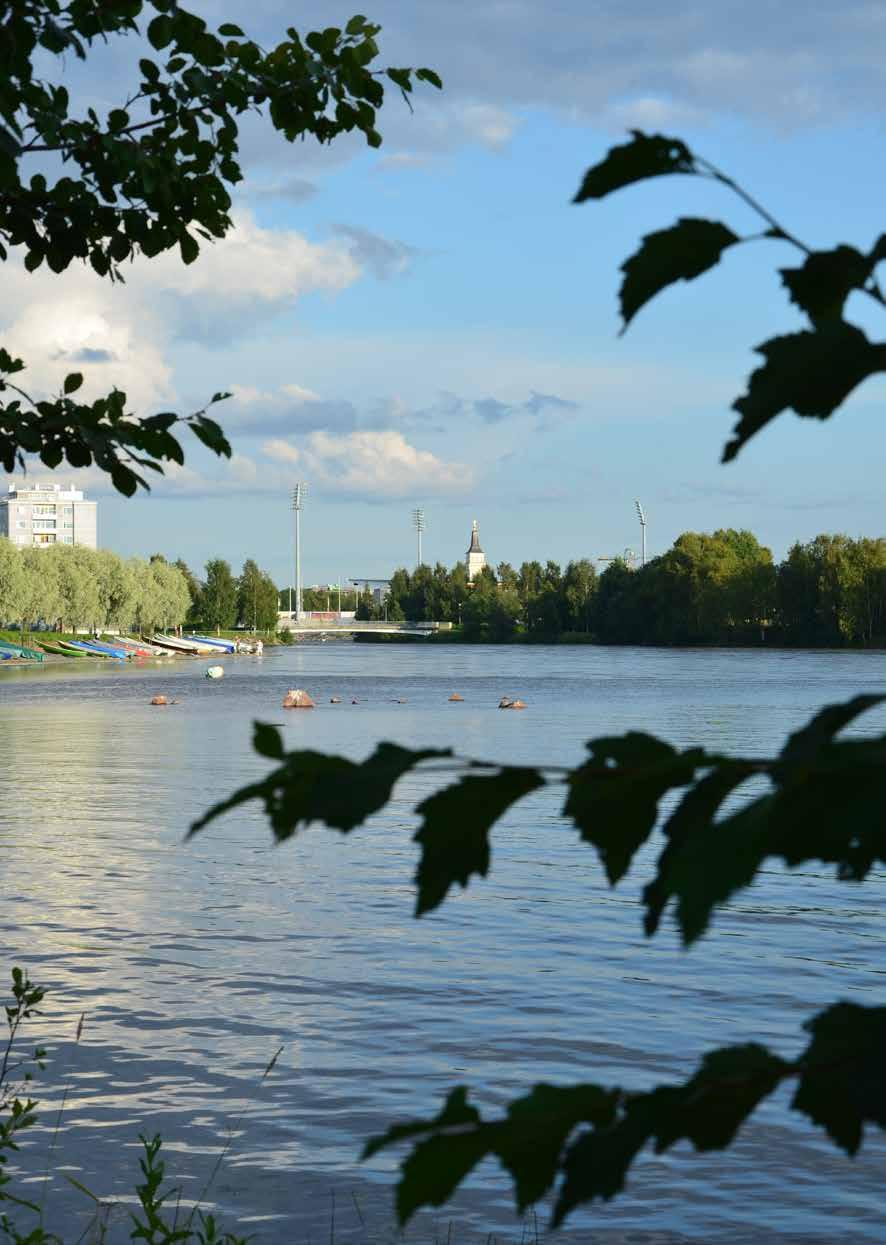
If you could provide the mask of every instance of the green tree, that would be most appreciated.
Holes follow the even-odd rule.
[[[597,584],[596,571],[590,559],[581,559],[577,561],[570,561],[563,575],[562,588],[564,624],[569,631],[588,633],[591,629],[593,605]]]
[[[199,615],[204,626],[212,628],[228,630],[234,627],[237,619],[237,585],[228,563],[220,558],[208,561],[205,568],[205,579],[199,602]]]
[[[182,559],[177,559],[174,565],[183,575],[187,584],[191,603],[188,612],[187,621],[196,621],[196,615],[195,611],[202,587],[201,583]]]
[[[91,551],[78,546],[54,545],[47,549],[39,551],[49,566],[54,567],[61,599],[61,615],[64,625],[62,629],[78,630],[84,628],[97,629],[103,620],[102,602],[99,587],[90,556]]]
[[[384,98],[384,77],[407,98],[415,79],[441,86],[432,69],[376,68],[378,27],[362,17],[302,37],[290,27],[283,41],[267,50],[230,22],[211,32],[205,20],[173,0],[130,0],[114,5],[58,0],[23,0],[3,8],[0,44],[0,262],[19,252],[29,272],[44,264],[58,274],[75,261],[88,263],[101,278],[122,279],[124,263],[176,249],[186,265],[197,260],[202,244],[224,237],[231,227],[231,188],[243,179],[239,161],[239,118],[253,112],[290,142],[310,136],[325,144],[356,130],[373,147],[382,142],[375,123]],[[148,483],[144,472],[184,458],[173,429],[183,423],[214,452],[230,456],[230,447],[219,426],[202,411],[183,417],[167,412],[136,420],[127,410],[127,396],[118,390],[89,404],[75,400],[83,375],[69,374],[58,397],[52,398],[22,388],[24,362],[0,348],[0,466],[10,473],[33,453],[52,469],[66,459],[73,467],[98,466],[126,496]],[[116,44],[127,36],[144,44],[136,80],[105,120],[61,81],[66,58],[90,59],[95,42]],[[46,155],[58,157],[59,177],[44,171]]]
[[[355,617],[356,621],[371,621],[374,615],[374,602],[372,594],[367,586],[360,595],[356,606]]]
[[[25,615],[26,590],[27,588],[25,570],[21,553],[9,539],[0,536],[0,625],[14,621],[21,622]]]

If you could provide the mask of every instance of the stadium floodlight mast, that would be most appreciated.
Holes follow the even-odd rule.
[[[423,509],[417,507],[412,513],[413,524],[416,530],[417,536],[417,567],[422,565],[422,534],[425,529],[425,515]]]
[[[641,566],[645,566],[646,560],[646,530],[647,522],[643,508],[639,500],[635,500],[635,505],[636,511],[641,527],[642,543]]]
[[[305,496],[307,485],[303,482],[298,482],[293,489],[291,507],[295,516],[295,556],[296,622],[301,621],[303,608],[301,557],[301,513],[304,507]]]

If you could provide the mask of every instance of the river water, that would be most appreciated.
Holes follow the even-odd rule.
[[[0,857],[3,970],[19,962],[52,991],[33,1035],[49,1047],[49,1066],[39,1079],[44,1121],[22,1152],[30,1196],[47,1202],[48,1224],[78,1237],[93,1210],[64,1172],[112,1202],[110,1240],[126,1238],[127,1193],[136,1182],[139,1131],[164,1135],[169,1169],[185,1203],[198,1199],[224,1150],[207,1199],[262,1242],[392,1240],[396,1152],[359,1164],[361,1145],[389,1122],[436,1111],[446,1088],[467,1082],[488,1114],[535,1082],[592,1080],[640,1089],[686,1076],[710,1046],[758,1039],[790,1057],[803,1048],[802,1019],[837,997],[883,1004],[884,873],[860,887],[837,882],[828,868],[774,869],[717,916],[711,935],[685,953],[670,926],[646,942],[636,900],[652,855],[615,891],[608,890],[595,857],[557,813],[561,794],[544,790],[521,802],[494,834],[493,872],[425,918],[413,920],[414,807],[441,779],[409,775],[386,810],[348,837],[317,827],[276,848],[256,806],[229,816],[185,845],[186,826],[207,806],[268,768],[249,748],[253,719],[282,723],[287,744],[363,758],[381,738],[409,745],[453,746],[466,755],[513,761],[575,764],[587,739],[632,728],[743,755],[768,754],[819,705],[886,686],[886,655],[870,653],[785,653],[548,647],[377,646],[329,642],[225,661],[225,680],[206,682],[201,661],[11,672],[0,674]],[[787,1088],[757,1114],[727,1154],[697,1155],[686,1145],[636,1163],[625,1196],[574,1215],[558,1238],[605,1243],[882,1242],[886,1145],[871,1132],[860,1156],[848,1161],[804,1118],[791,1114]],[[405,1239],[470,1241],[535,1239],[536,1224],[517,1221],[506,1176],[491,1162],[480,1167],[450,1207],[416,1217]],[[289,686],[305,686],[318,702],[315,711],[284,713],[279,704]],[[497,711],[503,693],[528,701],[523,714]],[[886,711],[860,720],[860,733],[886,730]],[[147,703],[159,691],[181,701],[167,710]],[[279,1061],[265,1081],[261,1073],[280,1046]]]

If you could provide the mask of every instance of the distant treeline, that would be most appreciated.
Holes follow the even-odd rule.
[[[158,557],[147,561],[137,558],[124,559],[111,552],[57,544],[46,548],[30,547],[20,549],[6,538],[0,538],[0,623],[14,624],[26,632],[39,623],[64,631],[88,628],[98,632],[109,627],[146,633],[175,626],[184,621],[193,601],[183,571]]]
[[[250,559],[236,578],[228,563],[220,558],[208,561],[201,581],[181,559],[172,564],[158,553],[148,559],[123,558],[111,552],[78,546],[18,547],[5,538],[0,538],[0,621],[28,631],[39,623],[62,631],[89,628],[98,633],[109,628],[146,634],[182,625],[227,630],[236,626],[276,633],[278,591],[272,580]]]
[[[886,540],[822,534],[806,544],[796,543],[779,565],[751,532],[728,529],[709,534],[683,533],[666,553],[636,570],[616,559],[599,575],[590,559],[571,562],[562,570],[556,562],[524,562],[517,571],[507,563],[483,571],[469,587],[463,563],[449,570],[441,565],[394,573],[387,605],[387,618],[461,622],[465,639],[507,640],[519,634],[556,638],[570,633],[585,635],[602,643],[682,645],[774,642],[787,645],[829,647],[886,643]],[[384,612],[374,606],[372,617]]]

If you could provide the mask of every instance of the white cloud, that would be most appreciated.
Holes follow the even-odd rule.
[[[270,440],[263,445],[262,452],[270,461],[298,463],[301,469],[321,486],[341,494],[371,498],[404,498],[419,495],[459,495],[474,486],[474,473],[468,465],[442,459],[433,453],[414,446],[398,431],[358,430],[341,437],[322,431],[313,432],[297,447],[281,439]]]
[[[24,359],[23,387],[42,397],[57,390],[67,372],[82,370],[86,381],[80,395],[89,400],[117,386],[126,392],[132,409],[142,413],[177,400],[167,353],[174,341],[190,337],[207,337],[216,345],[242,337],[261,318],[313,291],[339,292],[361,276],[360,263],[343,239],[315,243],[295,231],[263,229],[248,212],[240,211],[228,238],[203,248],[196,264],[183,266],[177,251],[124,266],[125,284],[112,284],[78,263],[59,276],[42,268],[28,275],[17,257],[4,265],[4,298],[0,310],[0,332],[5,348]],[[289,406],[314,400],[316,396],[297,384],[283,391]],[[312,426],[321,426],[319,413]]]

